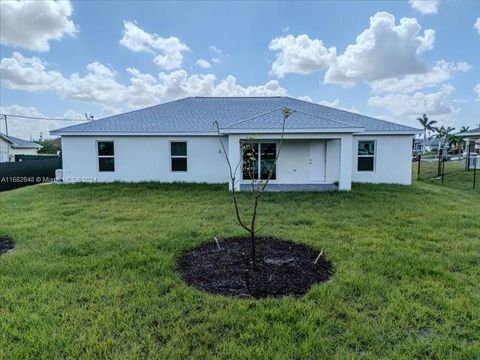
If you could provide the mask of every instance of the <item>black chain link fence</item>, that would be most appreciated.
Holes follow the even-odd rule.
[[[417,180],[438,184],[454,188],[469,190],[469,189],[480,190],[480,155],[476,155],[468,157],[459,154],[457,155],[449,155],[445,156],[439,155],[417,155],[414,159],[414,168],[416,171]]]

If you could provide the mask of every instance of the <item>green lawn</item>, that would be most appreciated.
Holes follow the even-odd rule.
[[[315,286],[304,297],[257,300],[242,300],[206,294],[185,285],[175,270],[176,257],[183,251],[215,236],[231,236],[244,234],[234,221],[231,202],[224,186],[140,184],[82,185],[38,185],[0,194],[0,234],[9,234],[16,240],[16,249],[0,257],[0,358],[53,358],[269,359],[363,358],[367,359],[424,358],[478,359],[480,354],[480,194],[476,191],[459,190],[418,182],[411,187],[358,185],[350,193],[308,193],[266,194],[260,209],[259,225],[266,225],[262,233],[309,244],[317,249],[326,248],[326,256],[334,262],[335,273],[329,282]],[[242,203],[247,203],[247,195],[242,193]]]
[[[422,161],[420,165],[420,180],[425,182],[463,190],[473,190],[473,177],[476,176],[476,186],[475,190],[480,194],[480,171],[478,168],[475,174],[473,170],[468,171],[466,170],[464,161],[454,160],[444,162],[444,175],[443,184],[440,176],[438,176],[438,163],[436,158],[434,161]],[[418,162],[414,162],[412,168],[413,174],[413,178],[418,179]]]

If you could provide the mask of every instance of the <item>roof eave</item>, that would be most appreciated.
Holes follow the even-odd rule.
[[[390,130],[386,131],[386,130],[373,131],[369,130],[370,131],[365,131],[364,135],[413,135],[411,136],[416,135],[422,133],[422,131],[420,130],[413,129],[411,130]]]
[[[456,134],[457,136],[462,137],[466,137],[466,138],[474,136],[472,137],[475,137],[480,136],[480,132],[463,132],[465,133],[460,133]]]
[[[55,130],[50,132],[51,135],[60,136],[89,136],[93,137],[98,136],[106,137],[119,136],[213,136],[217,135],[217,131],[189,132],[129,132],[100,131],[90,132],[82,131],[67,131]]]
[[[40,145],[36,146],[24,146],[16,145],[12,145],[12,148],[17,149],[40,149],[44,147]]]
[[[363,133],[365,128],[357,127],[352,127],[350,128],[315,128],[309,129],[305,128],[291,129],[285,129],[285,134],[304,133]],[[276,129],[235,129],[230,128],[226,129],[220,129],[222,134],[257,134],[266,133],[270,134],[275,133],[281,134],[283,129],[274,128]]]

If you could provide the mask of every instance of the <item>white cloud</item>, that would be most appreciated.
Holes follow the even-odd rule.
[[[224,53],[221,49],[220,49],[217,47],[213,45],[212,45],[210,46],[209,47],[209,51],[214,53],[220,56],[225,54]]]
[[[124,21],[124,28],[122,31],[122,37],[119,42],[122,45],[133,51],[138,52],[149,52],[154,53],[152,46],[154,40],[153,35],[146,32],[137,26],[134,22],[128,21]]]
[[[210,68],[211,66],[211,64],[206,60],[202,58],[201,58],[196,61],[196,65],[197,65],[203,68]]]
[[[414,9],[418,11],[423,14],[436,14],[438,10],[439,0],[409,0],[409,4],[411,5],[412,9]]]
[[[337,57],[337,61],[331,65],[325,75],[325,82],[341,84],[351,86],[360,81],[371,81],[419,73],[427,72],[427,66],[417,55],[433,48],[436,33],[431,29],[426,29],[421,37],[420,26],[415,18],[401,18],[399,25],[395,25],[395,17],[387,12],[379,12],[370,18],[370,27],[362,32],[357,38],[355,44],[348,45],[344,53]]]
[[[340,101],[338,98],[332,101],[329,101],[323,100],[318,103],[321,105],[322,105],[330,107],[334,107],[336,108],[340,106]]]
[[[287,90],[281,87],[277,80],[271,80],[262,85],[254,86],[250,86],[244,87],[237,84],[236,79],[233,75],[229,75],[219,83],[215,88],[212,94],[214,96],[287,96]]]
[[[289,32],[290,28],[288,25],[282,29],[282,32],[285,33]]]
[[[8,88],[29,91],[45,91],[57,87],[60,83],[64,81],[62,74],[56,71],[46,71],[46,63],[36,57],[28,58],[17,52],[14,52],[11,58],[2,58],[0,62],[0,72],[3,86]]]
[[[21,138],[27,140],[31,138],[36,139],[40,138],[40,133],[45,138],[50,138],[49,131],[65,126],[77,124],[77,122],[71,122],[51,120],[25,119],[22,118],[8,117],[9,135]],[[25,107],[15,104],[14,105],[4,106],[0,107],[0,112],[5,114],[25,116],[42,117],[47,117],[35,108],[30,106]],[[69,109],[62,115],[53,117],[72,119],[79,119],[79,123],[85,120],[84,116],[73,110]],[[0,126],[4,126],[2,122]],[[2,132],[4,132],[4,128],[2,128]]]
[[[475,92],[477,97],[476,100],[476,101],[480,101],[480,83],[476,84],[474,88],[474,92]]]
[[[119,43],[131,50],[137,52],[148,52],[156,55],[153,62],[161,68],[168,70],[173,70],[181,67],[183,60],[183,52],[187,51],[190,49],[176,37],[163,38],[158,36],[157,34],[151,34],[138,27],[134,22],[128,21],[124,21],[124,29],[122,32],[122,37]]]
[[[307,74],[326,68],[334,62],[336,57],[336,48],[332,47],[327,49],[321,40],[315,39],[311,39],[305,34],[295,37],[291,34],[284,37],[279,37],[272,40],[269,45],[269,50],[276,52],[276,59],[273,63],[270,73],[280,78],[282,78],[286,73]]]
[[[47,70],[48,64],[36,57],[28,58],[15,51],[11,58],[3,58],[0,62],[0,74],[3,81],[2,86],[8,88],[33,92],[38,91],[54,91],[62,97],[78,100],[92,102],[107,106],[116,103],[122,103],[125,99],[121,96],[125,87],[115,81],[115,72],[101,63],[95,62],[87,65],[86,70],[86,74],[83,76],[77,73],[73,73],[67,78],[63,76],[60,72]]]
[[[123,107],[134,108],[157,104],[163,99],[197,95],[208,96],[263,96],[286,95],[287,91],[276,81],[269,81],[261,85],[244,87],[238,84],[235,77],[230,75],[219,81],[214,74],[195,74],[189,75],[185,70],[181,69],[171,72],[163,72],[155,76],[143,73],[133,67],[126,70],[131,75],[129,85],[123,85],[116,80],[116,72],[110,68],[98,62],[88,63],[85,74],[74,73],[67,77],[56,71],[51,71],[47,69],[48,64],[35,57],[27,58],[19,53],[14,53],[12,58],[3,58],[0,63],[0,75],[2,79],[2,86],[13,89],[28,91],[52,91],[64,98],[99,104],[110,112],[119,112]]]
[[[347,108],[340,105],[340,99],[338,98],[332,101],[328,101],[324,100],[318,102],[320,103],[318,104],[334,108],[341,110],[357,113],[359,112],[357,108],[354,106]]]
[[[211,62],[216,63],[216,64],[220,63],[222,58],[227,57],[230,55],[226,53],[217,47],[212,45],[212,46],[209,47],[209,51],[214,54],[212,58],[211,57]]]
[[[76,26],[70,18],[73,11],[70,1],[0,1],[0,42],[5,45],[23,48],[34,51],[48,51],[50,47],[49,41],[54,40],[60,40],[65,35],[73,36],[77,31]]]
[[[16,105],[12,105],[4,107],[0,107],[0,111],[2,114],[17,115],[23,116],[40,117],[46,117],[41,113],[36,109],[37,108],[31,106],[27,107],[20,106],[15,104]]]
[[[298,96],[297,99],[304,101],[310,102],[314,102],[312,98],[310,96],[304,95],[306,96]]]
[[[349,108],[346,108],[340,105],[340,99],[337,98],[336,100],[330,101],[323,100],[318,102],[318,104],[346,111],[358,113],[358,110],[353,106]],[[315,102],[311,97],[307,96],[298,96],[297,99],[309,102],[315,103]]]
[[[86,102],[94,102],[103,105],[120,104],[125,101],[124,90],[124,86],[118,83],[115,79],[116,73],[106,66],[98,62],[95,62],[87,65],[87,74],[83,76],[77,73],[72,74],[61,83],[55,90],[63,97]]]
[[[163,98],[179,98],[187,96],[281,96],[287,95],[286,89],[282,88],[277,81],[270,81],[262,85],[244,87],[238,84],[234,76],[229,75],[218,83],[216,75],[210,74],[195,74],[189,75],[186,71],[182,69],[167,73],[162,73],[156,78],[149,74],[144,74],[136,69],[127,69],[132,76],[130,80],[130,84],[127,89],[128,97],[127,95],[129,106],[136,108],[156,104]]]
[[[475,21],[474,27],[480,35],[480,17],[478,19],[477,17],[476,23]]]
[[[82,114],[78,112],[71,109],[69,109],[60,117],[66,119],[71,119],[86,120],[85,114]]]
[[[398,116],[416,115],[426,113],[430,115],[447,115],[457,113],[459,109],[454,108],[449,99],[449,96],[456,90],[450,85],[443,85],[438,92],[430,93],[417,92],[411,95],[394,93],[383,96],[376,96],[368,98],[368,103],[370,106],[383,108],[389,110],[393,115]]]
[[[450,79],[453,73],[458,71],[465,72],[469,71],[471,69],[471,65],[465,62],[449,63],[443,60],[439,60],[436,64],[430,71],[420,74],[413,74],[407,75],[401,78],[393,78],[378,80],[369,82],[373,92],[396,92],[407,93],[428,87],[434,86],[440,83]]]

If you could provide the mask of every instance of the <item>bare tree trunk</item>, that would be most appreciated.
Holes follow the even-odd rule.
[[[259,199],[265,190],[272,176],[277,163],[281,148],[283,143],[285,130],[285,125],[287,118],[291,115],[292,111],[286,107],[282,111],[282,117],[283,119],[281,137],[278,148],[278,150],[273,163],[264,182],[260,180],[260,184],[257,183],[257,179],[255,179],[255,169],[247,168],[247,171],[250,178],[253,197],[253,208],[251,220],[249,226],[244,222],[240,213],[237,196],[235,188],[236,183],[236,179],[235,175],[246,152],[242,151],[242,156],[234,170],[233,168],[221,136],[219,125],[217,121],[214,122],[228,167],[229,171],[230,182],[232,189],[232,197],[234,204],[235,212],[238,224],[250,234],[251,248],[251,259],[252,269],[256,269],[256,226],[258,203]],[[256,151],[259,161],[259,150],[257,147]],[[258,175],[261,177],[261,168]],[[255,165],[255,159],[253,161]]]
[[[254,200],[254,205],[251,224],[251,242],[252,262],[252,268],[256,270],[256,232],[255,234],[256,228],[256,222],[258,203],[258,199],[256,196]]]
[[[426,150],[426,146],[427,132],[426,127],[424,130],[424,136],[423,145],[422,154],[425,154]]]

